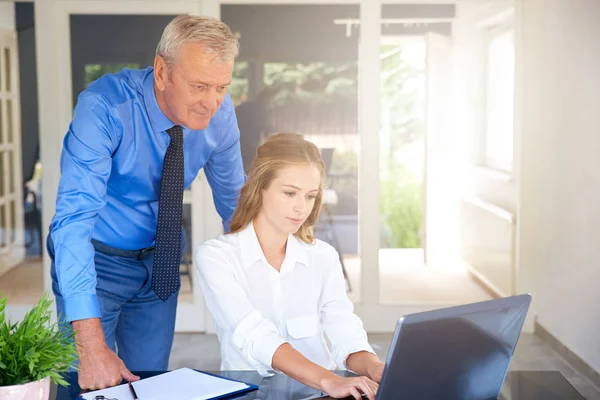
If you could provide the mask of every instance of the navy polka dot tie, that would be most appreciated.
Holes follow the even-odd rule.
[[[157,229],[155,243],[155,250],[152,275],[152,289],[161,300],[165,301],[180,288],[179,272],[181,257],[181,235],[183,200],[184,182],[183,132],[181,126],[176,125],[167,130],[171,139],[165,155],[160,188]]]

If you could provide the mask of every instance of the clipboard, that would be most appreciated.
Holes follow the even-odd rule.
[[[217,397],[212,398],[208,400],[218,400],[236,396],[250,392],[255,390],[259,390],[259,386],[257,385],[242,381],[231,378],[224,377],[219,375],[201,371],[194,370],[197,372],[227,380],[240,383],[246,384],[248,387],[244,389],[224,395]]]
[[[176,398],[186,400],[195,400],[199,399],[214,400],[225,399],[259,389],[257,385],[218,375],[185,368],[176,370],[146,378],[132,383],[139,400],[159,400]],[[88,400],[133,400],[133,396],[127,383],[114,387],[80,394],[79,399]]]

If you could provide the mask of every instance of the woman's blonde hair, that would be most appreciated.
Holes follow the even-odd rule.
[[[314,243],[313,226],[317,221],[321,210],[323,191],[323,184],[325,176],[325,167],[319,150],[313,143],[306,140],[302,135],[293,133],[279,133],[268,138],[263,144],[258,147],[256,156],[250,168],[247,181],[241,190],[239,201],[230,226],[230,232],[235,233],[244,229],[257,215],[262,205],[262,192],[267,189],[276,176],[277,172],[293,165],[302,165],[309,164],[313,165],[318,169],[320,176],[319,186],[312,211],[307,219],[294,235],[306,243]]]

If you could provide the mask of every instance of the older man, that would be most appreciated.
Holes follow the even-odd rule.
[[[238,40],[226,25],[215,19],[191,16],[178,16],[166,27],[157,48],[154,66],[143,70],[126,70],[100,78],[79,96],[73,119],[64,141],[56,213],[52,222],[47,245],[52,261],[53,290],[56,296],[58,313],[74,328],[79,358],[79,383],[82,388],[96,389],[118,384],[122,379],[137,380],[130,370],[166,370],[172,345],[179,287],[179,269],[184,241],[181,224],[183,193],[203,167],[213,192],[216,207],[226,228],[235,208],[239,191],[245,180],[243,171],[236,117],[227,89],[232,79],[233,64],[238,51]]]

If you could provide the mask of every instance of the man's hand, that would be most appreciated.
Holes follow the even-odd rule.
[[[73,321],[72,325],[75,332],[76,345],[79,358],[78,382],[81,389],[101,389],[117,385],[121,383],[122,379],[129,381],[134,381],[139,379],[139,377],[131,373],[113,351],[106,345],[99,318],[97,318],[83,320]]]

